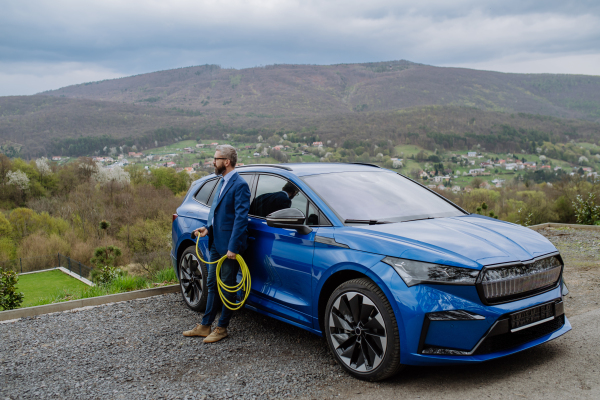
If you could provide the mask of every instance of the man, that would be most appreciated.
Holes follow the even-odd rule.
[[[252,208],[254,215],[265,217],[273,212],[283,209],[290,208],[292,203],[292,199],[298,194],[298,189],[292,183],[288,182],[284,186],[280,192],[266,193],[259,196],[253,201]]]
[[[221,267],[221,280],[225,285],[234,286],[239,267],[236,256],[246,248],[247,230],[250,194],[249,186],[246,182],[234,169],[237,161],[237,153],[231,145],[221,145],[216,147],[213,164],[216,175],[221,175],[222,179],[218,183],[206,226],[196,229],[192,234],[202,237],[209,236],[210,262],[216,261],[226,255],[227,259]],[[198,336],[205,337],[204,342],[209,343],[216,342],[228,336],[227,329],[233,312],[223,305],[218,294],[216,275],[216,264],[207,264],[208,271],[207,284],[208,293],[205,313],[201,323],[191,330],[183,332],[183,336]],[[222,308],[217,328],[211,332],[211,326],[215,319],[219,307]],[[223,291],[226,298],[233,302],[236,294]]]

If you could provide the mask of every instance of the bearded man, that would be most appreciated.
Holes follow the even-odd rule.
[[[248,184],[235,170],[237,155],[235,148],[229,145],[221,145],[216,147],[213,164],[216,175],[223,176],[217,185],[214,198],[206,225],[195,230],[192,235],[203,237],[208,235],[209,239],[210,261],[215,262],[226,254],[227,258],[221,267],[221,281],[228,286],[235,286],[239,265],[235,257],[246,248],[248,217],[250,205],[250,190]],[[183,336],[198,336],[205,337],[204,342],[209,343],[216,342],[228,336],[227,330],[233,311],[229,309],[222,303],[218,293],[216,274],[216,264],[208,264],[207,288],[208,294],[205,313],[201,323],[191,330],[183,332]],[[221,315],[218,322],[218,326],[211,333],[211,328],[220,307]],[[236,293],[222,292],[228,300],[234,302]]]

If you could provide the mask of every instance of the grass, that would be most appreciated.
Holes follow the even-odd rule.
[[[118,277],[106,285],[98,285],[91,287],[80,282],[59,271],[51,271],[52,273],[57,272],[74,281],[80,284],[80,286],[50,285],[41,293],[38,288],[42,281],[38,281],[30,286],[30,292],[32,296],[25,295],[25,299],[21,307],[28,307],[100,296],[150,288],[161,285],[178,283],[173,268],[167,268],[157,272],[149,279],[142,276],[127,275]],[[25,293],[25,289],[21,289],[23,278],[35,275],[48,274],[46,273],[33,274],[20,276],[19,283],[19,290]]]
[[[19,275],[17,290],[24,293],[24,300],[21,307],[26,307],[34,305],[41,299],[51,296],[57,291],[63,290],[72,291],[82,290],[90,287],[80,281],[58,270],[23,275]]]

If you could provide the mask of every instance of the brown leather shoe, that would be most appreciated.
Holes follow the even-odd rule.
[[[227,332],[227,328],[219,327],[217,327],[210,335],[203,340],[204,343],[211,343],[219,341],[224,338],[228,336]]]
[[[196,327],[191,330],[185,331],[183,332],[183,336],[190,337],[196,336],[205,337],[209,336],[211,333],[211,326],[209,325],[205,325],[197,324]]]

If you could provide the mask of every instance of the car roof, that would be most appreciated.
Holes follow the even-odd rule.
[[[304,176],[322,174],[344,172],[390,172],[376,165],[356,163],[285,163],[281,164],[251,164],[235,168],[239,172],[265,172],[269,171],[273,172],[285,170],[297,176]]]

